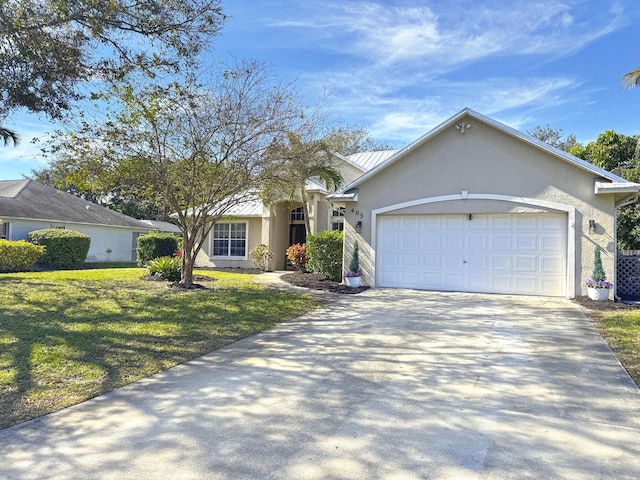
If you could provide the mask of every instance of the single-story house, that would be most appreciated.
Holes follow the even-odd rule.
[[[63,228],[81,232],[92,238],[86,262],[136,261],[137,237],[157,228],[143,222],[72,195],[28,179],[0,181],[0,238],[11,240],[26,240],[30,231],[48,228]]]
[[[286,251],[289,246],[298,243],[306,243],[306,233],[304,213],[301,202],[284,199],[269,205],[264,205],[260,197],[256,196],[250,200],[237,205],[226,212],[225,219],[215,224],[208,234],[196,263],[200,267],[253,267],[249,254],[260,243],[268,245],[273,256],[271,267],[278,270],[284,269],[286,265]],[[329,193],[325,185],[314,179],[307,181],[306,189],[309,200],[309,220],[312,234],[327,230],[343,230],[343,226],[345,210],[343,204],[327,202],[326,198]],[[333,153],[332,166],[340,170],[345,183],[350,183],[396,152],[391,150],[355,154],[347,157]]]
[[[422,289],[573,297],[586,294],[585,280],[591,276],[596,246],[602,247],[602,260],[608,279],[616,284],[616,209],[637,200],[640,186],[524,134],[470,109],[465,109],[375,166],[336,193],[327,196],[327,201],[345,206],[345,267],[349,264],[354,244],[358,242],[364,283],[374,287],[393,287]]]

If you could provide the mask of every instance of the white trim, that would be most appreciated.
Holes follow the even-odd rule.
[[[209,241],[208,239],[210,256],[209,257],[210,261],[217,260],[233,261],[234,260],[240,261],[241,260],[248,260],[249,238],[249,232],[250,226],[248,221],[241,220],[231,221],[226,221],[222,220],[224,221],[217,222],[212,225],[209,234]],[[214,255],[214,229],[217,224],[245,224],[245,247],[244,256],[234,256],[222,255],[220,256]],[[228,239],[231,241],[231,238]]]
[[[638,193],[640,190],[640,184],[629,182],[614,182],[610,183],[604,182],[600,182],[596,181],[594,184],[594,192],[597,196],[597,194],[629,193]]]
[[[371,213],[371,246],[373,254],[372,263],[374,267],[373,278],[374,288],[377,284],[377,266],[376,262],[377,240],[377,216],[386,213],[401,209],[415,206],[449,201],[464,200],[495,200],[562,211],[567,213],[567,245],[566,288],[565,297],[570,298],[575,298],[575,268],[576,238],[576,227],[575,223],[576,211],[575,207],[539,199],[493,194],[471,194],[467,192],[464,193],[423,198],[375,209]]]

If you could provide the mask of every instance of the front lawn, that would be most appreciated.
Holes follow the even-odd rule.
[[[588,312],[590,316],[595,323],[602,336],[612,349],[635,383],[640,387],[640,309],[626,309],[601,310],[593,310]]]
[[[252,275],[209,271],[196,272],[209,277],[211,281],[198,281],[210,289],[188,291],[167,288],[167,283],[140,280],[145,270],[137,267],[87,270],[9,274],[0,274],[0,429],[77,403],[184,362],[299,315],[315,307],[317,302],[310,297],[267,289],[252,282]]]

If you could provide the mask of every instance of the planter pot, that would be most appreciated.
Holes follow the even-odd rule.
[[[609,299],[609,293],[610,289],[604,288],[600,288],[588,287],[588,295],[590,299],[597,301],[605,301]]]
[[[361,279],[360,275],[355,277],[344,277],[347,286],[350,287],[356,288],[360,287],[361,283]]]

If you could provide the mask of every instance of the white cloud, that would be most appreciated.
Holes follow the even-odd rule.
[[[318,48],[339,53],[379,65],[408,67],[412,64],[426,64],[433,72],[442,73],[458,68],[462,63],[498,56],[530,54],[560,56],[576,52],[592,41],[616,29],[627,21],[623,9],[612,8],[608,15],[597,14],[604,6],[585,1],[569,0],[550,0],[479,3],[459,0],[450,2],[423,2],[399,6],[381,2],[367,1],[334,3],[330,2],[315,3],[314,9],[295,10],[296,18],[280,20],[272,23],[272,27],[300,29],[305,35],[296,37],[297,42],[308,42]]]

